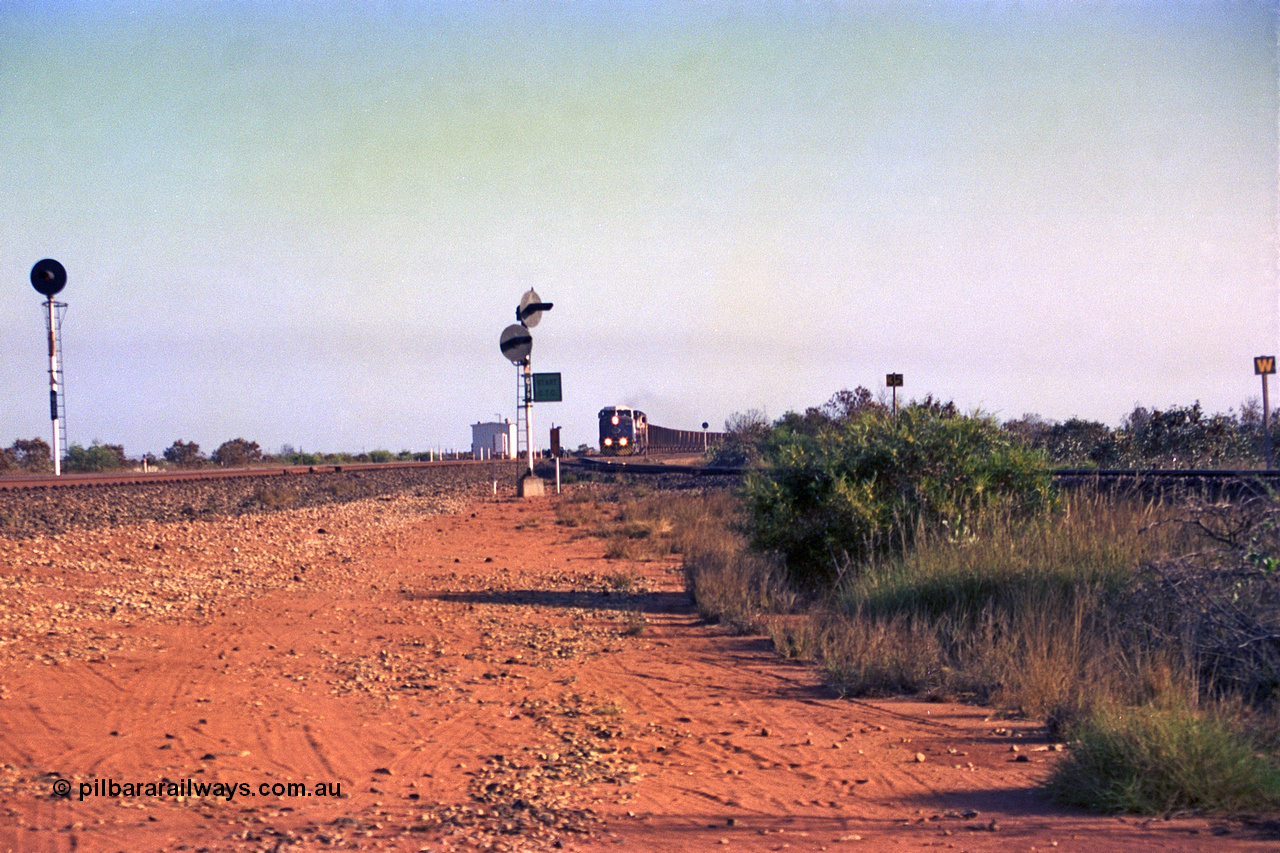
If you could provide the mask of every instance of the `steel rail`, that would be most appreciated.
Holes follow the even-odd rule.
[[[1086,481],[1097,481],[1107,483],[1132,483],[1137,484],[1162,482],[1205,483],[1253,482],[1280,485],[1280,470],[1242,469],[1112,469],[1060,468],[1049,472],[1055,481],[1065,485]],[[677,473],[719,475],[741,475],[749,469],[745,467],[725,467],[635,462],[616,457],[607,459],[583,457],[573,462],[586,470],[611,471],[618,473],[649,474]]]
[[[178,470],[111,472],[29,476],[25,475],[0,476],[0,491],[53,488],[81,488],[125,484],[155,484],[199,480],[291,476],[491,464],[495,461],[457,459],[426,462],[348,463],[316,465],[268,465],[233,468],[205,468]],[[1245,483],[1280,490],[1280,470],[1236,469],[1117,469],[1062,468],[1050,471],[1055,483],[1066,486],[1094,483],[1113,485],[1135,485],[1179,484],[1190,487]],[[675,464],[631,461],[632,457],[576,457],[566,460],[566,465],[586,471],[622,473],[642,475],[681,474],[716,476],[740,476],[749,469],[742,467]]]
[[[181,470],[110,472],[30,476],[26,475],[0,476],[0,491],[52,488],[89,488],[99,486],[130,484],[141,485],[201,480],[270,477],[366,471],[380,471],[482,464],[491,464],[493,460],[443,460],[427,462],[349,463],[314,465],[268,465],[233,468],[204,468]]]

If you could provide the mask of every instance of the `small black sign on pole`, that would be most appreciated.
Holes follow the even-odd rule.
[[[896,399],[896,389],[903,386],[903,374],[891,373],[886,375],[886,386],[892,389],[892,413],[896,417],[897,406]]]
[[[1273,468],[1273,448],[1269,414],[1268,375],[1276,373],[1276,356],[1260,356],[1254,358],[1255,375],[1261,375],[1262,383],[1263,407],[1263,425],[1265,437],[1266,468],[1269,470]]]

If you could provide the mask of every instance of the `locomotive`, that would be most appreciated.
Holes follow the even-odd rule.
[[[646,453],[648,445],[648,424],[646,414],[630,407],[620,406],[611,406],[601,410],[599,415],[600,452],[605,455],[629,455]]]
[[[625,406],[610,406],[599,411],[599,428],[600,450],[603,455],[639,455],[651,452],[680,453],[690,452],[698,453],[724,439],[724,433],[689,430],[677,430],[649,424],[644,412]]]

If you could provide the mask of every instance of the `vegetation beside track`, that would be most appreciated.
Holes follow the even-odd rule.
[[[968,436],[974,441],[907,442],[905,433],[868,425],[828,424],[797,439],[795,425],[783,421],[757,436],[761,467],[737,497],[724,491],[682,499],[640,499],[617,518],[645,517],[646,539],[660,534],[682,555],[687,586],[702,614],[734,631],[768,634],[779,654],[813,662],[842,694],[862,696],[908,695],[991,704],[1004,713],[1041,718],[1072,747],[1045,790],[1061,802],[1112,812],[1280,811],[1280,503],[1267,496],[1234,503],[1165,503],[1078,491],[1060,496],[1019,487],[984,500],[967,499],[994,481],[975,475],[1006,451],[976,424],[941,434]],[[927,418],[962,419],[952,408],[934,406],[908,417],[908,431],[939,428]],[[947,482],[959,511],[937,512],[931,477]],[[861,509],[849,496],[895,507],[857,529]],[[1049,460],[1022,456],[1023,474],[997,482],[1037,483],[1035,472]],[[922,464],[899,465],[903,444],[928,445]],[[863,447],[851,453],[840,430],[856,430]],[[877,492],[881,476],[895,485]],[[963,462],[968,452],[989,458]]]

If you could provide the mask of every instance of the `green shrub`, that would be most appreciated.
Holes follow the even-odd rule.
[[[194,442],[186,442],[179,439],[163,452],[164,459],[171,464],[180,467],[196,467],[202,464],[205,460],[198,444]]]
[[[53,470],[53,459],[50,447],[46,442],[37,437],[29,440],[15,440],[9,449],[9,454],[13,461],[14,466],[25,472],[36,473],[49,472]]]
[[[260,446],[255,442],[251,442],[243,438],[236,438],[223,443],[214,452],[210,458],[216,464],[227,467],[241,467],[262,461],[263,455]]]
[[[1045,785],[1051,797],[1058,802],[1104,812],[1168,813],[1179,810],[1229,811],[1280,806],[1280,774],[1272,764],[1257,754],[1254,745],[1211,716],[1186,709],[1168,710],[1149,707],[1097,713],[1079,724],[1074,733],[1075,744],[1068,758],[1057,766]]]
[[[88,449],[76,444],[71,445],[64,461],[67,470],[89,472],[115,470],[125,466],[127,462],[122,445],[104,444],[95,440]]]
[[[814,433],[796,431],[783,423],[774,427],[766,441],[765,467],[746,478],[751,542],[759,549],[782,554],[789,577],[805,587],[828,587],[854,565],[881,554],[905,551],[923,529],[940,531],[953,540],[971,537],[980,515],[996,508],[1018,516],[1038,512],[1050,504],[1050,477],[1042,456],[1019,445],[989,417],[959,415],[953,408],[927,401],[905,407],[896,417],[876,409],[838,421]]]
[[[1263,460],[1265,439],[1260,403],[1249,401],[1242,405],[1239,413],[1207,414],[1197,402],[1190,406],[1172,406],[1164,410],[1136,406],[1115,430],[1100,422],[1073,418],[1061,423],[1047,421],[1037,415],[1027,415],[1004,424],[1004,429],[1024,445],[1044,452],[1053,464],[1067,467],[1142,468],[1252,467]]]
[[[723,440],[709,448],[706,453],[708,465],[718,467],[741,467],[758,465],[761,458],[761,449],[769,432],[769,423],[762,411],[754,409],[746,412],[734,413],[726,420]]]

